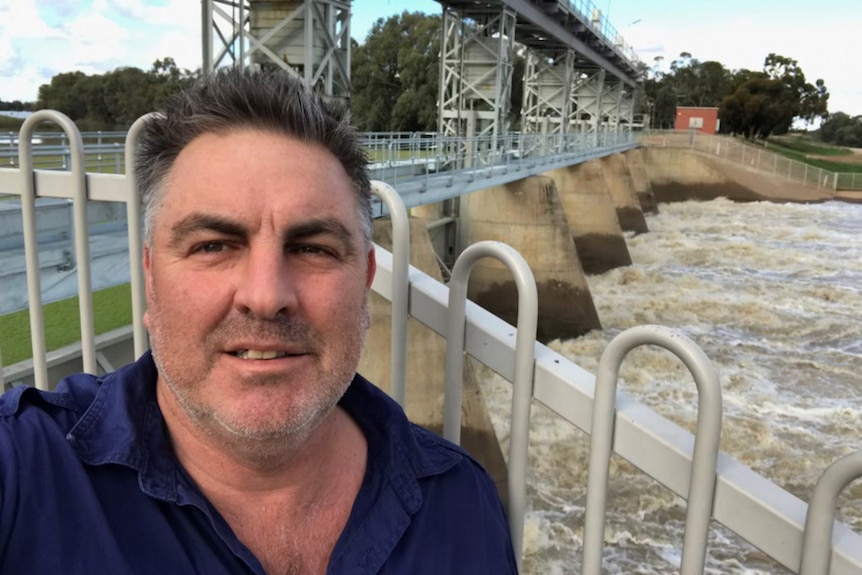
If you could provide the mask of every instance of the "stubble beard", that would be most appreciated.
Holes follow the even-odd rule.
[[[340,333],[354,332],[353,345],[347,349],[329,350],[332,362],[329,367],[322,365],[320,353],[330,347],[323,336],[297,317],[269,320],[240,317],[227,318],[200,343],[206,361],[203,374],[195,370],[196,365],[176,359],[183,357],[186,342],[167,335],[171,330],[154,301],[149,313],[150,335],[153,358],[160,377],[185,414],[196,427],[218,444],[235,451],[242,457],[260,463],[281,461],[286,454],[295,452],[333,411],[353,379],[371,319],[366,302],[356,311],[361,317],[342,322]],[[222,342],[262,337],[269,341],[281,341],[294,344],[301,343],[304,347],[315,351],[313,357],[317,364],[318,380],[312,384],[305,382],[293,383],[307,389],[314,385],[313,394],[305,394],[284,408],[290,410],[290,416],[251,423],[239,417],[226,417],[217,409],[201,400],[196,392],[202,380],[216,368],[215,364],[224,347]],[[246,380],[243,384],[263,387],[292,384],[277,376],[264,376]]]

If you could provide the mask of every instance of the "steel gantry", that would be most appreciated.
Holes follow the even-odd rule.
[[[350,92],[350,0],[202,0],[202,15],[203,69],[206,74],[223,65],[278,67],[303,79],[305,84],[332,98],[348,99]]]
[[[443,35],[441,49],[440,97],[439,104],[439,132],[451,136],[490,136],[492,145],[496,145],[497,138],[508,131],[514,52],[514,33],[516,17],[514,12],[502,6],[482,4],[456,11],[448,6],[443,6]]]
[[[515,42],[526,58],[524,81],[524,99],[521,111],[521,132],[559,134],[574,131],[587,133],[598,142],[601,133],[628,130],[634,125],[634,97],[641,73],[637,57],[599,10],[589,3],[574,4],[566,0],[440,0],[443,7],[443,33],[439,109],[441,134],[453,136],[502,134],[508,126],[512,73]]]
[[[574,66],[576,55],[574,50],[555,51],[535,49],[526,50],[526,62],[524,80],[524,101],[522,105],[521,128],[526,133],[555,134],[568,132],[573,121],[572,111],[577,109],[572,100],[574,77]]]

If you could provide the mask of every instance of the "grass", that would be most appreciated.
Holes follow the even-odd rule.
[[[845,156],[853,153],[850,149],[822,144],[803,138],[770,138],[767,143],[767,149],[772,152],[824,170],[840,173],[862,173],[862,163],[856,163],[833,161],[827,159],[811,157],[812,155],[819,156],[829,156],[836,157]]]
[[[0,132],[5,132],[9,131],[16,132],[20,131],[20,128],[23,123],[23,119],[0,115]]]
[[[844,147],[834,146],[817,142],[805,137],[783,137],[767,139],[769,146],[778,146],[803,154],[826,156],[846,156],[852,154],[852,151]]]
[[[80,329],[78,297],[43,305],[46,349],[50,351],[73,343],[80,340]],[[131,299],[129,283],[118,286],[94,292],[93,297],[95,331],[97,335],[131,324]],[[0,352],[3,365],[10,365],[32,357],[30,322],[28,309],[0,317]]]

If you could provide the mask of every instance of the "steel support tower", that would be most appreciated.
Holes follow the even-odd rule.
[[[478,136],[492,148],[496,148],[498,138],[508,131],[514,50],[515,13],[504,6],[479,4],[473,8],[456,11],[444,5],[441,50],[441,66],[439,100],[439,132],[445,136]]]
[[[350,0],[202,0],[203,70],[205,74],[225,65],[281,68],[303,80],[305,84],[332,98],[348,100],[350,93]]]

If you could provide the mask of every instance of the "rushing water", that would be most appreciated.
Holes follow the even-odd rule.
[[[587,278],[604,329],[574,340],[552,342],[551,347],[592,372],[603,349],[618,332],[639,324],[661,324],[681,329],[703,348],[720,371],[724,408],[721,450],[806,501],[820,473],[834,460],[862,447],[862,339],[857,325],[862,302],[862,206],[838,202],[814,205],[759,203],[737,204],[722,200],[663,204],[658,215],[648,216],[649,233],[626,238],[634,265]],[[524,573],[545,574],[579,572],[588,452],[586,436],[539,405],[534,407],[531,435],[529,483],[530,507],[526,523]],[[606,532],[605,569],[608,573],[678,573],[685,506],[683,501],[618,458],[613,461]],[[693,431],[696,412],[696,391],[691,377],[678,360],[663,350],[642,347],[631,353],[623,365],[620,388],[683,427]],[[707,573],[790,573],[713,522],[707,562]],[[510,386],[487,372],[483,388],[499,435],[507,438]],[[862,533],[862,481],[844,490],[838,517]]]

